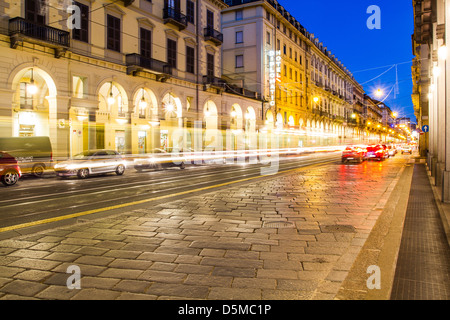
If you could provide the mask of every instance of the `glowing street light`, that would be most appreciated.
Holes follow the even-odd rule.
[[[112,90],[113,89],[113,85],[111,81],[111,83],[109,97],[107,98],[107,102],[110,106],[111,105],[115,103],[115,101]]]
[[[314,97],[313,100],[316,104],[319,100],[319,98],[318,97]]]
[[[377,89],[375,93],[375,95],[378,97],[380,97],[384,94],[383,93],[382,89]]]
[[[33,67],[31,70],[31,78],[30,82],[27,86],[27,92],[31,95],[35,95],[37,93],[38,89],[34,81],[33,72]]]

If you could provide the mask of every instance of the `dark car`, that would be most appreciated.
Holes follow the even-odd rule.
[[[365,148],[361,147],[348,147],[343,151],[342,156],[342,161],[343,163],[351,161],[355,161],[361,163],[365,160],[367,156],[367,152]]]
[[[11,186],[17,183],[21,176],[22,175],[21,170],[16,159],[12,156],[7,153],[0,152],[0,179],[2,183],[6,186]]]
[[[186,160],[182,154],[182,152],[176,152],[174,149],[174,152],[167,151],[162,149],[157,148],[152,150],[152,152],[147,154],[136,156],[134,159],[134,168],[138,171],[149,169],[160,169],[170,167],[178,167],[181,169],[185,169]]]
[[[373,145],[368,147],[367,148],[367,158],[370,159],[375,160],[382,161],[386,159],[386,149],[381,145]]]
[[[49,137],[42,136],[40,137],[16,137],[0,138],[0,150],[9,154],[16,159],[24,175],[25,174],[31,174],[37,177],[42,177],[46,171],[52,169],[53,161],[53,154],[51,142]]]

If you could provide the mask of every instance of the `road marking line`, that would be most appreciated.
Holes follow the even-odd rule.
[[[82,212],[51,218],[15,225],[7,227],[0,228],[0,233],[8,231],[11,231],[23,228],[36,226],[38,225],[55,222],[88,215],[100,212],[118,209],[150,202],[161,200],[178,196],[197,192],[221,187],[242,182],[244,182],[266,177],[270,177],[267,175],[258,176],[242,179],[206,187],[199,188],[192,190],[183,191],[178,193],[160,196],[154,198],[136,201],[113,206],[100,208]],[[314,166],[328,164],[335,162],[335,160],[312,164],[298,168],[281,171],[277,173],[273,176],[303,169]]]

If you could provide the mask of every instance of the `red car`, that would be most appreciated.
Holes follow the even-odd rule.
[[[17,183],[22,174],[20,168],[16,159],[10,155],[4,152],[0,152],[0,179],[2,183],[6,186],[11,186]]]
[[[387,157],[387,149],[385,149],[385,146],[379,145],[372,145],[367,148],[367,158],[381,161],[386,159]]]
[[[356,161],[360,163],[362,163],[366,158],[366,149],[365,149],[361,147],[347,147],[343,152],[342,157],[342,161],[343,163],[351,161]]]

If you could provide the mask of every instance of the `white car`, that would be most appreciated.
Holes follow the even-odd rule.
[[[405,147],[402,147],[401,152],[402,154],[409,153],[407,154],[412,154],[412,148],[409,146],[404,146]]]
[[[86,151],[76,155],[70,160],[58,163],[54,167],[56,175],[62,177],[78,176],[80,179],[84,179],[91,175],[110,173],[115,173],[118,175],[123,175],[126,168],[126,161],[118,152],[111,150],[100,150]]]

